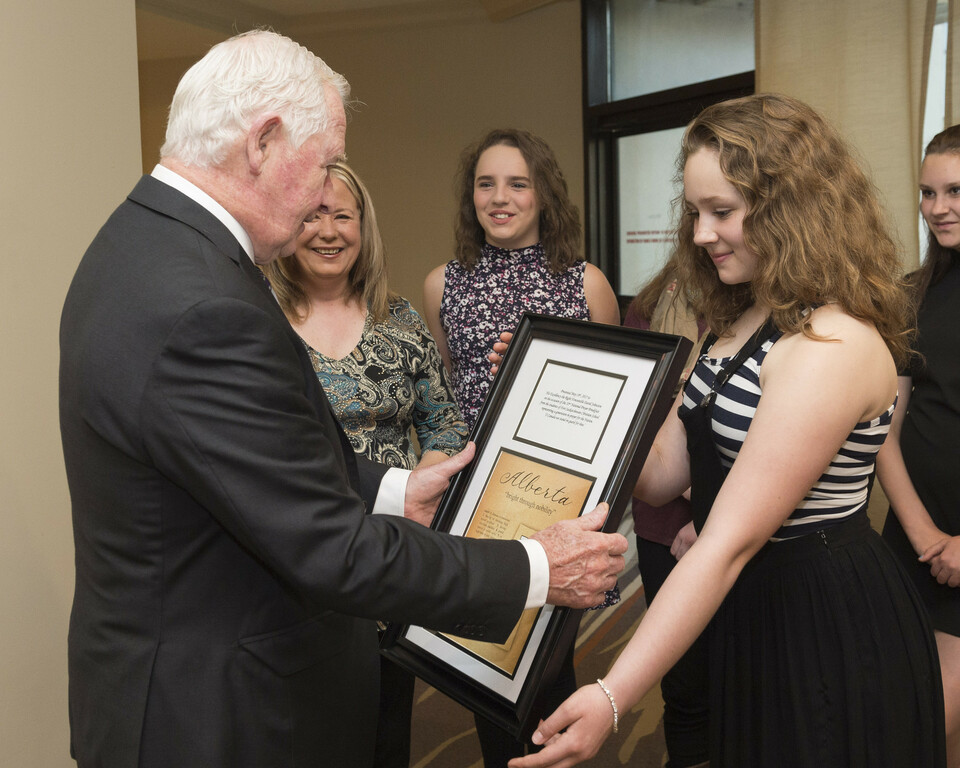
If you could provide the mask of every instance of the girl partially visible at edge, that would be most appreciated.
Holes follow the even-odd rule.
[[[945,759],[943,703],[936,646],[921,601],[866,517],[869,478],[892,417],[897,391],[896,366],[907,358],[910,312],[895,246],[872,187],[839,136],[811,107],[788,97],[764,93],[707,107],[685,130],[679,162],[683,183],[682,216],[677,230],[678,280],[714,332],[646,461],[635,492],[651,504],[664,503],[692,485],[692,512],[701,534],[668,577],[635,634],[605,678],[580,689],[539,727],[533,742],[548,742],[541,752],[510,762],[511,767],[568,766],[593,756],[618,723],[710,623],[710,768],[757,766],[942,767]]]
[[[707,661],[708,655],[706,633],[703,633],[660,680],[660,691],[663,702],[662,727],[667,756],[664,768],[701,768],[708,763],[709,722]],[[666,578],[696,538],[689,501],[682,495],[655,508],[642,500],[634,497],[631,507],[637,551],[637,563],[647,607],[654,601]],[[681,389],[699,356],[700,344],[706,337],[706,325],[702,318],[698,317],[677,282],[676,258],[672,253],[664,266],[639,292],[625,312],[624,326],[688,337],[694,344],[676,389]]]
[[[920,175],[920,210],[928,229],[927,253],[922,267],[911,276],[919,309],[916,355],[898,381],[899,401],[888,438],[878,456],[876,474],[891,504],[882,535],[895,551],[912,578],[930,614],[938,647],[944,691],[948,765],[954,768],[960,764],[960,590],[960,419],[960,350],[956,336],[960,323],[960,124],[938,133],[927,145]]]

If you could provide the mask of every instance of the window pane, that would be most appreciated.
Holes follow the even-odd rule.
[[[923,128],[923,147],[936,134],[945,129],[945,103],[948,26],[946,21],[938,22],[933,29],[931,44]],[[943,8],[944,16],[946,11],[946,1],[938,6],[938,12]]]
[[[674,185],[675,163],[684,129],[683,127],[619,138],[617,143],[619,196],[619,243],[620,265],[619,285],[623,295],[635,295],[642,286],[658,272],[669,254],[674,218],[673,200],[681,191]]]
[[[945,111],[947,46],[948,38],[947,12],[948,8],[947,0],[938,0],[935,23],[932,34],[921,146],[921,161],[923,151],[933,136],[947,127]],[[925,222],[918,211],[918,232],[920,260],[925,259],[927,240],[927,231]]]
[[[611,69],[612,99],[619,100],[754,70],[754,0],[611,0]]]

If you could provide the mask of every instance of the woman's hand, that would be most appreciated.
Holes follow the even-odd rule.
[[[670,551],[673,556],[678,560],[686,553],[697,539],[697,534],[692,520],[678,531],[672,544]]]
[[[613,716],[611,705],[605,694],[598,684],[583,686],[566,700],[546,721],[542,721],[532,738],[533,743],[546,745],[541,751],[521,758],[515,758],[509,761],[508,768],[567,768],[595,756],[612,730]]]
[[[450,457],[443,452],[438,450],[428,450],[423,452],[417,465],[419,467],[426,467],[441,463]]]
[[[497,372],[510,343],[513,337],[513,333],[509,332],[502,332],[499,337],[500,341],[494,343],[492,352],[486,357],[491,364],[491,374],[495,375]]]
[[[931,574],[940,584],[944,584],[952,588],[960,587],[960,536],[945,536],[926,549],[919,558],[920,562],[929,563],[931,567]]]

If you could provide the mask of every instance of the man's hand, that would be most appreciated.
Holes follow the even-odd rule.
[[[574,520],[561,521],[531,536],[544,547],[550,566],[550,580],[547,603],[577,608],[589,608],[603,603],[605,592],[615,587],[617,575],[625,565],[623,554],[627,549],[627,540],[619,533],[605,534],[597,532],[606,518],[609,505],[601,504],[592,511]]]
[[[475,446],[474,442],[468,442],[462,451],[443,461],[426,466],[419,466],[412,471],[407,483],[404,501],[404,517],[426,526],[430,526],[441,498],[446,490],[452,475],[464,468],[474,458]]]

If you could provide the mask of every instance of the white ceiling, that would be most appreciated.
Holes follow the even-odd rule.
[[[302,15],[320,13],[340,12],[373,8],[381,8],[386,6],[410,4],[411,0],[247,0],[247,5],[278,12],[287,15]]]
[[[235,32],[269,25],[281,30],[295,28],[302,34],[321,33],[435,23],[488,20],[498,22],[559,0],[136,0],[139,58],[145,60],[202,55],[212,45]]]

